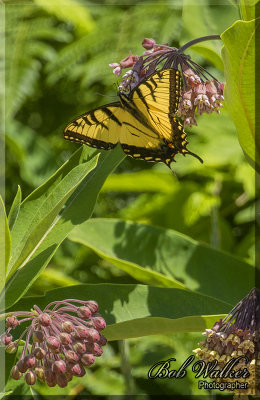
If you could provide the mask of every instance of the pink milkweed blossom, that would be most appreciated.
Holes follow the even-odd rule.
[[[186,44],[180,48],[171,47],[166,44],[156,44],[155,40],[151,38],[145,38],[142,43],[146,51],[140,56],[135,56],[131,54],[118,63],[112,63],[108,65],[113,68],[113,73],[119,77],[125,68],[132,68],[124,74],[118,89],[120,93],[129,94],[139,84],[146,79],[157,70],[171,68],[180,69],[182,74],[182,81],[181,98],[176,115],[184,121],[184,126],[188,126],[197,125],[196,116],[205,113],[209,114],[214,111],[218,113],[223,106],[224,96],[223,97],[224,83],[220,82],[210,73],[202,67],[191,60],[190,56],[183,53],[187,48],[194,44],[205,40],[216,39],[220,39],[219,35],[213,35],[206,37],[198,38]]]
[[[6,322],[7,328],[5,333],[1,337],[1,341],[5,347],[6,351],[10,353],[15,353],[22,339],[25,341],[19,359],[13,367],[11,373],[11,377],[16,380],[20,380],[23,376],[27,385],[34,385],[38,379],[51,387],[58,385],[63,388],[75,377],[81,377],[85,375],[85,368],[91,366],[95,361],[95,357],[100,357],[103,352],[102,348],[107,342],[106,338],[100,333],[106,326],[106,322],[101,315],[97,313],[99,307],[97,302],[93,300],[85,301],[74,299],[66,299],[62,301],[55,301],[49,304],[42,311],[36,304],[31,312],[21,311],[9,313]],[[21,326],[26,321],[27,326],[19,338],[15,340],[10,332],[17,326]]]

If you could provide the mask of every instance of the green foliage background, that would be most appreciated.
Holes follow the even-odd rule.
[[[113,167],[123,160],[105,182],[99,195],[92,217],[99,219],[85,222],[73,231],[58,249],[47,268],[43,270],[28,291],[27,296],[39,296],[48,291],[72,285],[87,284],[137,284],[142,283],[173,288],[184,287],[227,302],[230,308],[216,308],[216,314],[226,313],[236,301],[246,295],[251,283],[247,284],[247,269],[254,264],[254,171],[248,163],[239,144],[235,126],[226,107],[220,113],[198,117],[198,126],[187,130],[190,150],[200,155],[204,161],[203,165],[191,157],[177,156],[173,175],[164,164],[155,165],[122,157],[120,150],[113,163]],[[206,0],[197,5],[184,0],[181,5],[157,1],[137,3],[105,1],[98,5],[94,2],[37,0],[15,3],[9,0],[5,4],[5,19],[6,40],[5,53],[6,75],[6,209],[8,213],[20,184],[23,199],[44,182],[78,149],[77,145],[63,140],[62,133],[64,126],[77,115],[116,99],[116,78],[107,64],[119,61],[130,53],[140,55],[143,51],[141,43],[145,37],[153,37],[158,44],[167,42],[172,46],[179,47],[188,41],[200,36],[221,33],[240,18],[239,7],[227,0],[218,5]],[[159,335],[160,321],[155,321],[154,335],[129,339],[125,342],[110,342],[103,357],[88,372],[84,379],[73,380],[66,389],[66,394],[134,394],[138,393],[167,394],[201,394],[191,376],[184,380],[164,382],[148,381],[146,376],[149,368],[159,360],[175,357],[179,366],[202,339],[200,333],[189,332],[189,321],[184,329],[174,326],[175,333]],[[220,40],[196,46],[188,51],[194,60],[206,68],[220,80],[224,80]],[[144,243],[151,232],[147,227],[154,226],[156,240],[162,239],[155,262],[133,255],[135,247],[148,256],[153,247],[153,241]],[[64,393],[64,389],[51,389],[37,383],[35,390],[43,395]],[[124,338],[131,325],[126,325],[117,337],[114,330],[110,338]],[[167,300],[175,315],[175,307],[181,307],[171,294]],[[117,228],[125,223],[129,236],[121,237]],[[222,270],[216,269],[216,250],[224,251],[219,260]],[[170,229],[178,232],[172,240],[179,244],[173,252]],[[85,148],[82,157],[86,160],[94,151]],[[197,256],[197,251],[207,248],[207,256]],[[164,267],[164,256],[173,267]],[[187,251],[194,260],[188,265]],[[25,388],[17,387],[17,393],[25,393]],[[136,315],[132,318],[144,318],[146,314]],[[140,237],[145,246],[138,248]],[[108,234],[112,244],[105,242]],[[228,258],[232,253],[237,259]],[[126,361],[122,368],[122,359]],[[237,295],[234,288],[239,288]]]

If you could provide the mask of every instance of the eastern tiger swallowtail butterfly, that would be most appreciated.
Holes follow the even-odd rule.
[[[187,144],[186,135],[180,122],[176,119],[174,115],[177,111],[180,99],[180,72],[176,69],[171,68],[155,72],[133,89],[128,95],[119,92],[120,101],[108,104],[83,114],[68,124],[64,131],[64,135],[65,139],[83,143],[95,148],[108,150],[113,148],[119,143],[126,154],[136,159],[140,159],[155,162],[164,162],[168,167],[173,160],[176,154],[180,153],[184,155],[190,154],[202,161],[199,156],[186,149]]]

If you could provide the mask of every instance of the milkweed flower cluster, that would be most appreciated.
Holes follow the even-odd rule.
[[[147,78],[158,69],[173,68],[178,69],[179,67],[182,73],[183,85],[181,92],[181,100],[176,115],[183,120],[185,126],[197,125],[196,116],[205,113],[211,113],[215,110],[218,114],[223,106],[224,97],[223,95],[224,83],[219,82],[216,78],[202,67],[191,60],[189,56],[182,52],[191,45],[200,41],[212,38],[218,39],[220,37],[200,38],[186,44],[179,49],[167,45],[169,44],[158,44],[152,39],[147,38],[143,40],[142,44],[146,51],[140,56],[135,56],[131,53],[125,58],[118,63],[109,64],[113,69],[113,73],[119,77],[122,73],[123,69],[130,68],[124,75],[118,89],[122,93],[129,94],[139,84]]]
[[[234,368],[236,370],[243,368],[247,368],[250,374],[249,378],[243,379],[235,379],[242,382],[247,382],[248,386],[247,389],[234,390],[235,394],[252,395],[260,395],[260,291],[257,289],[252,289],[248,295],[235,306],[224,320],[220,319],[211,329],[207,329],[203,334],[207,338],[199,343],[199,347],[193,351],[197,357],[207,362],[218,361],[218,368],[222,368],[232,359],[242,356],[247,356],[241,358]],[[218,378],[217,382],[230,382],[230,379]]]
[[[107,342],[106,338],[100,333],[106,326],[106,322],[98,312],[98,305],[96,301],[84,301],[72,299],[67,299],[62,301],[56,301],[51,303],[42,311],[36,304],[30,312],[21,311],[12,313],[6,318],[7,331],[1,336],[1,340],[5,348],[8,353],[15,353],[22,339],[24,340],[24,345],[19,359],[12,369],[11,373],[12,379],[19,380],[24,376],[25,382],[29,385],[34,385],[38,379],[44,382],[51,387],[57,385],[60,387],[66,387],[68,383],[74,377],[82,377],[86,374],[85,369],[95,362],[95,357],[100,357],[103,352],[102,348]],[[14,341],[11,331],[24,322],[30,322],[18,339]]]

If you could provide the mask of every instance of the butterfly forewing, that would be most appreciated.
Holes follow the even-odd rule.
[[[65,139],[84,143],[84,144],[101,149],[111,149],[115,147],[119,140],[119,137],[122,125],[122,121],[120,115],[123,111],[120,102],[115,102],[83,114],[70,123],[64,130],[64,135]]]
[[[134,103],[141,112],[145,113],[149,110],[153,111],[159,111],[166,114],[175,114],[178,108],[180,99],[180,71],[173,69],[167,69],[158,71],[153,74],[135,88],[131,94],[131,97]]]
[[[187,143],[186,139],[186,135],[180,122],[174,116],[178,108],[180,97],[180,71],[173,69],[166,69],[155,73],[145,81],[140,84],[133,92],[131,97],[134,104],[142,113],[145,119],[147,119],[153,130],[156,131],[160,138],[160,143],[161,150],[165,156],[165,161],[168,165],[173,160],[175,155],[179,152],[183,154],[190,153],[186,148]]]

